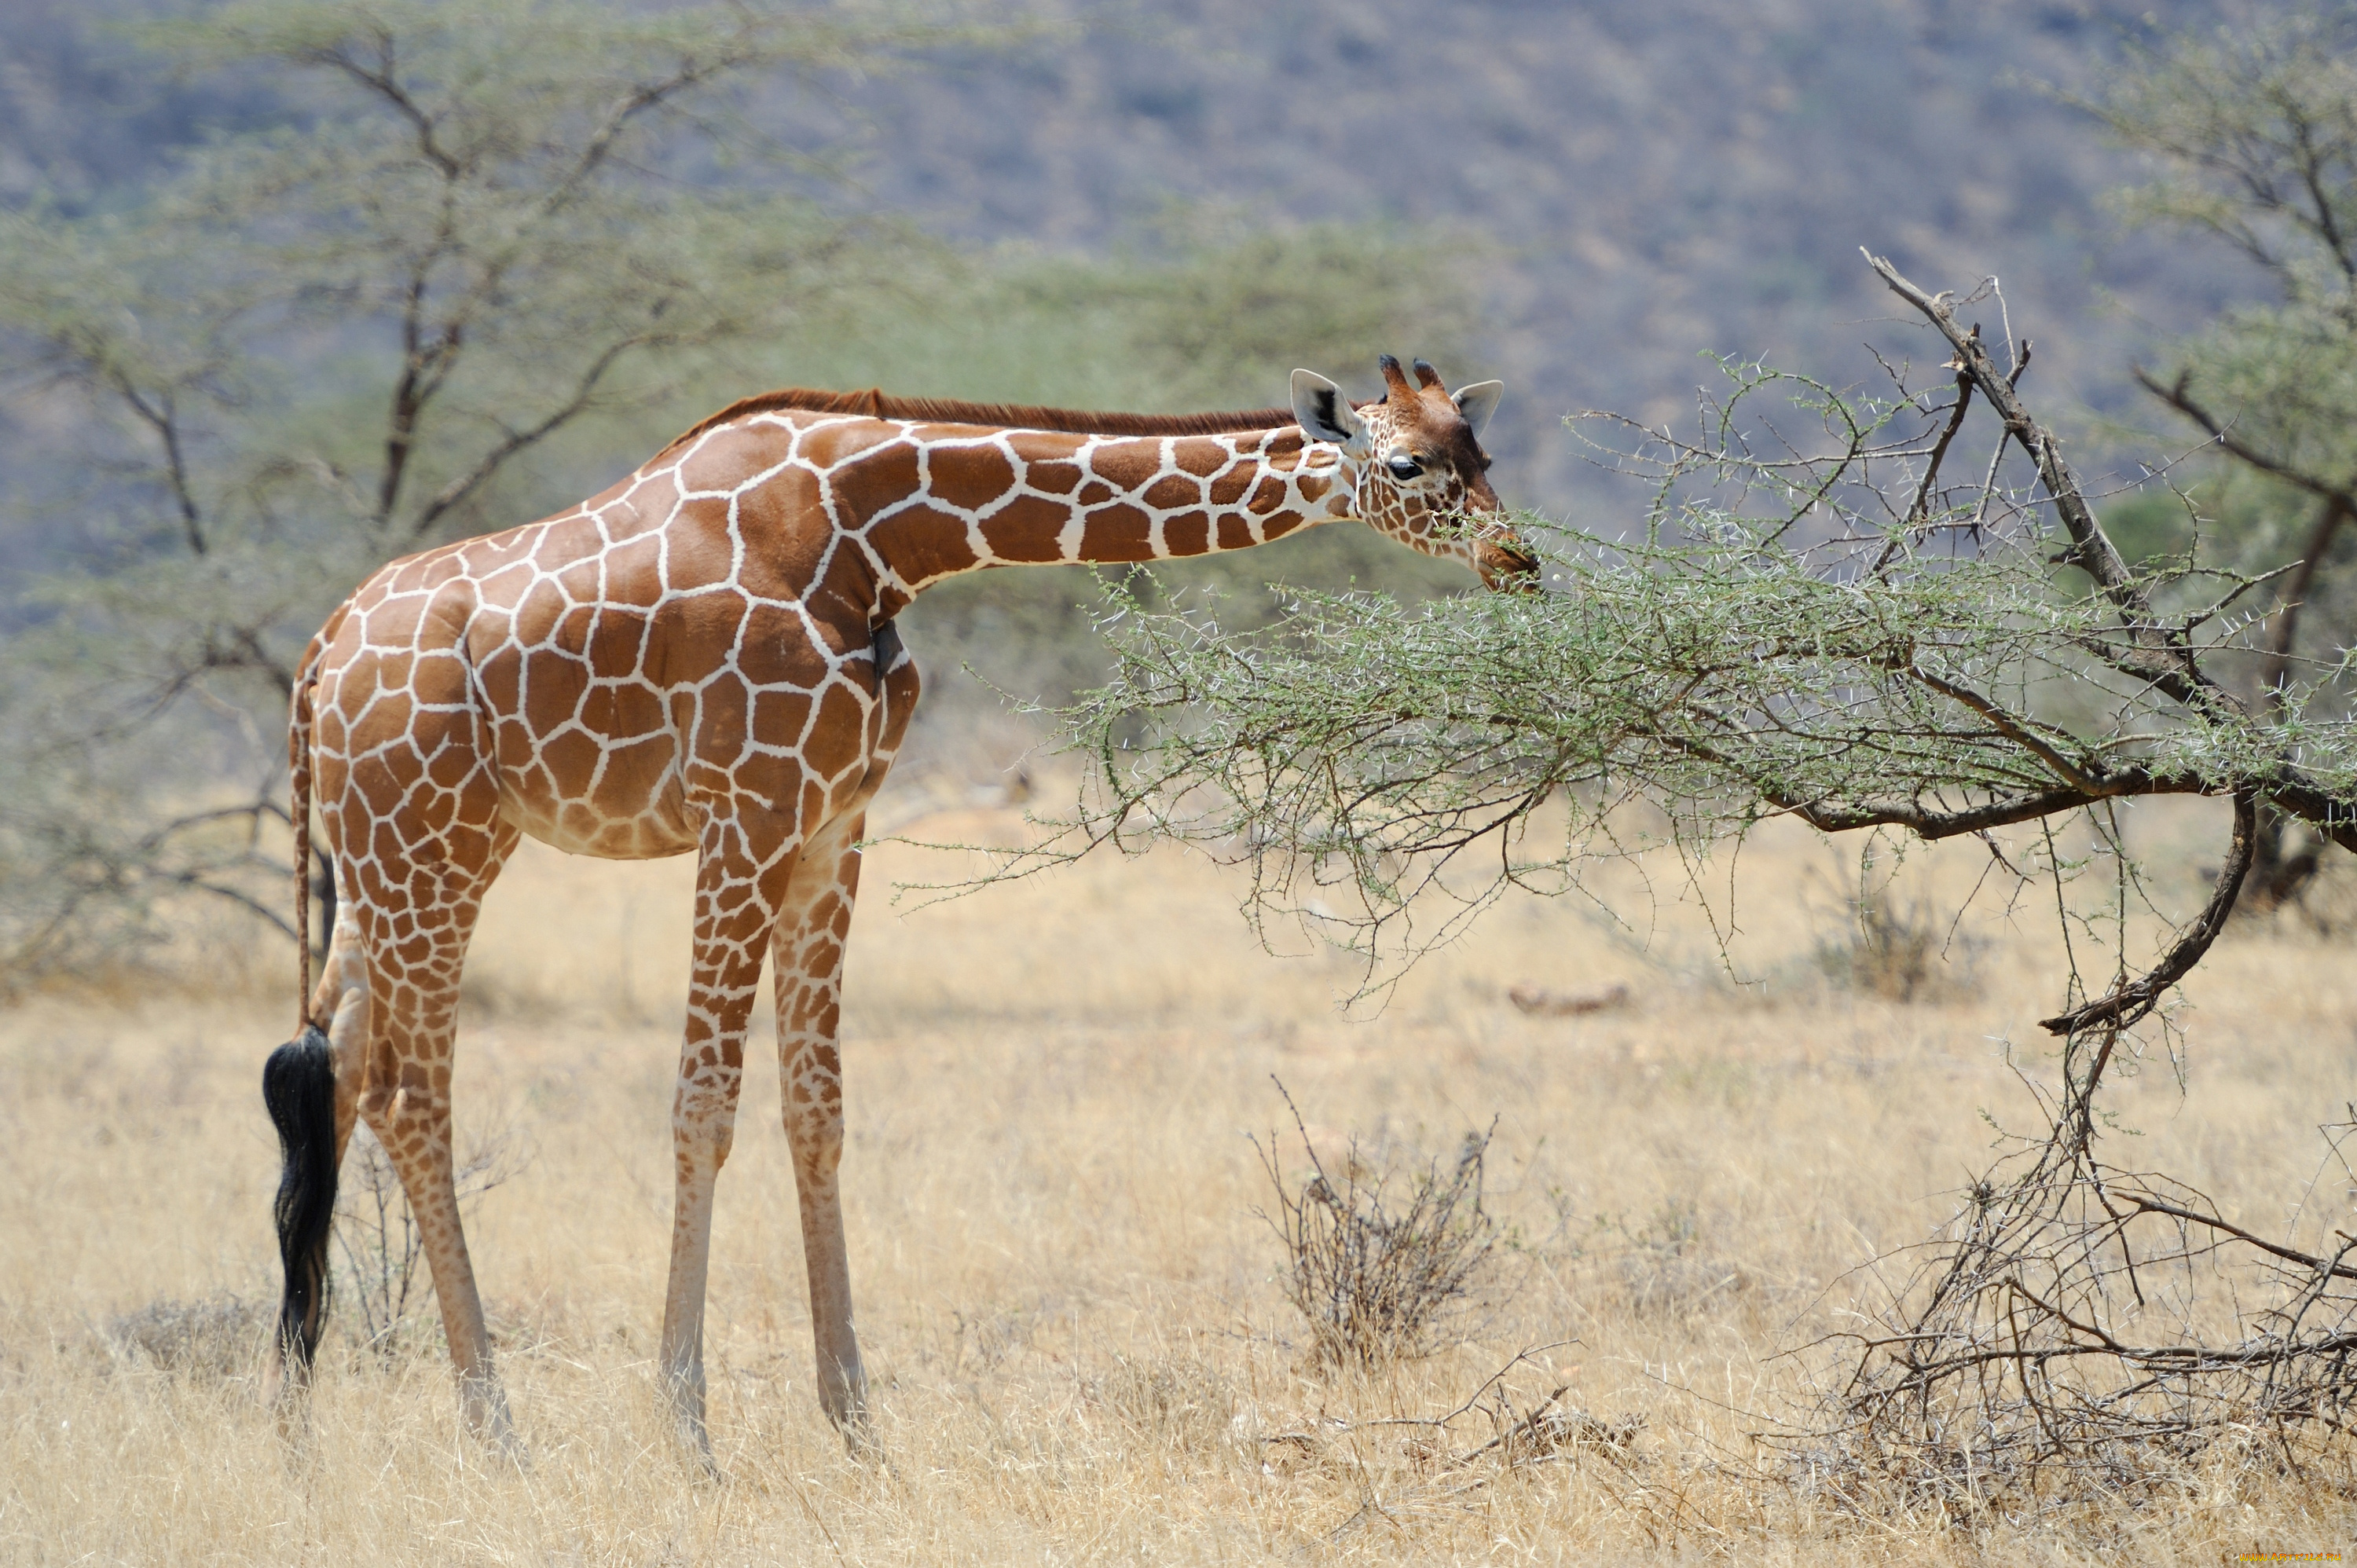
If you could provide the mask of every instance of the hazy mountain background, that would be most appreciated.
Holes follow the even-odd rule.
[[[888,215],[968,251],[1148,263],[1179,242],[1215,247],[1263,231],[1321,222],[1374,226],[1437,245],[1473,328],[1443,342],[1367,342],[1356,361],[1322,367],[1365,392],[1376,351],[1458,355],[1442,369],[1461,381],[1502,375],[1511,389],[1495,437],[1505,494],[1524,504],[1588,513],[1611,504],[1556,423],[1569,410],[1608,406],[1655,422],[1682,415],[1714,352],[1759,357],[1846,381],[1872,371],[1858,344],[1891,313],[1857,259],[1861,243],[1889,254],[1918,281],[1964,286],[1986,273],[2002,277],[2016,328],[2038,340],[2044,406],[2143,417],[2126,370],[2153,338],[2185,331],[2260,282],[2218,246],[2117,229],[2101,198],[2139,171],[2049,89],[2078,85],[2128,38],[2208,9],[2015,0],[1668,0],[1660,4],[1535,4],[1522,0],[1189,0],[1111,6],[1048,0],[1057,30],[1028,43],[926,59],[881,80],[772,83],[745,106],[789,146],[824,160],[825,174],[738,167],[716,177],[798,180],[837,209]],[[0,36],[0,201],[45,192],[69,209],[135,203],[143,179],[210,130],[266,124],[295,113],[261,82],[178,75],[112,27],[145,6],[9,0]],[[915,391],[1024,392],[1013,368],[963,361]],[[863,381],[856,343],[813,357],[816,367]],[[1257,405],[1283,392],[1257,381],[1217,388],[1219,401]],[[9,464],[39,463],[17,428]],[[748,389],[715,385],[712,404]]]

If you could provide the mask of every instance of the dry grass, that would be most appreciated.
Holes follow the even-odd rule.
[[[281,994],[35,1002],[0,1029],[0,1561],[56,1562],[1608,1561],[1668,1554],[1771,1562],[2216,1562],[2241,1552],[2349,1550],[2351,1492],[2222,1463],[2180,1477],[2174,1505],[2093,1509],[2065,1536],[1973,1525],[1810,1484],[1749,1438],[1803,1393],[1811,1363],[1776,1354],[1843,1323],[1851,1265],[1924,1235],[1989,1154],[1982,1111],[2030,1122],[2000,1040],[2029,1072],[2051,1074],[2035,1027],[2060,983],[2047,925],[1977,925],[1975,983],[1910,1006],[1816,982],[1812,926],[1787,895],[1813,848],[1794,843],[1750,854],[1742,956],[1785,990],[1717,982],[1699,923],[1667,911],[1649,961],[1566,903],[1508,906],[1364,1023],[1333,1012],[1349,974],[1326,958],[1272,961],[1251,948],[1220,875],[1173,855],[1094,865],[931,911],[896,914],[883,886],[911,852],[878,851],[851,961],[847,1186],[856,1288],[887,1460],[856,1463],[818,1413],[773,1059],[757,1056],[718,1218],[712,1290],[713,1423],[726,1482],[706,1485],[672,1447],[651,1369],[670,1214],[668,1110],[685,940],[684,867],[595,865],[528,852],[496,894],[478,959],[459,1077],[463,1125],[515,1125],[535,1157],[479,1206],[474,1247],[533,1466],[518,1473],[464,1439],[438,1357],[371,1359],[344,1332],[326,1347],[313,1446],[284,1448],[259,1398],[260,1317],[230,1305],[269,1297],[274,1146],[255,1090],[261,1058],[285,1028]],[[1322,1365],[1285,1295],[1252,1144],[1284,1114],[1269,1079],[1280,1075],[1329,1148],[1357,1133],[1441,1152],[1498,1116],[1484,1202],[1519,1239],[1520,1289],[1472,1344],[1372,1373]],[[2192,985],[2190,1095],[2162,1069],[2119,1079],[2113,1097],[2140,1164],[2194,1180],[2255,1230],[2279,1226],[2357,1073],[2357,972],[2343,945],[2257,926],[2231,934]],[[1529,1016],[1505,1000],[1512,986],[1631,987],[1629,1007],[1568,1017]],[[1456,1410],[1523,1346],[1571,1339],[1521,1366],[1448,1431],[1367,1423]],[[981,813],[926,828],[937,838],[1002,831],[1008,818]]]

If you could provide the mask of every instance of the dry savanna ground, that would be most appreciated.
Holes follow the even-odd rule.
[[[1992,1155],[1990,1123],[2033,1124],[2020,1079],[2055,1070],[2034,1021],[2055,1002],[2061,972],[2050,916],[1988,910],[1959,928],[1939,982],[1906,1004],[1826,981],[1812,949],[1846,940],[1836,852],[1801,838],[1763,840],[1740,863],[1736,985],[1671,878],[1646,946],[1571,900],[1512,902],[1414,973],[1376,1017],[1337,1014],[1351,972],[1333,956],[1267,957],[1236,918],[1234,876],[1173,852],[1095,863],[925,910],[894,907],[886,884],[956,865],[902,846],[875,851],[849,977],[847,1211],[880,1455],[855,1459],[818,1412],[773,1058],[756,1054],[716,1224],[709,1338],[720,1481],[705,1480],[672,1443],[651,1371],[670,1214],[668,1101],[683,979],[686,867],[595,865],[527,849],[496,893],[477,952],[459,1070],[461,1144],[493,1146],[509,1178],[473,1201],[470,1229],[530,1465],[511,1466],[463,1435],[428,1302],[382,1355],[361,1348],[358,1291],[344,1285],[307,1445],[282,1443],[263,1400],[261,1317],[274,1287],[268,1210],[277,1156],[255,1088],[261,1057],[285,1032],[286,991],[221,954],[218,986],[197,994],[35,997],[0,1026],[0,1557],[10,1563],[547,1563],[1320,1561],[2198,1562],[2352,1547],[2350,1493],[2241,1466],[2189,1474],[2162,1498],[2080,1513],[2069,1531],[1954,1522],[1819,1485],[1752,1436],[1805,1410],[1826,1353],[1781,1354],[1854,1322],[1855,1264],[1921,1239]],[[2255,1230],[2277,1229],[2317,1170],[2317,1124],[2344,1116],[2357,1063],[2357,974],[2345,943],[2287,923],[2233,930],[2188,988],[2185,1084],[2161,1061],[2115,1085],[2113,1157],[2195,1181]],[[1488,1202],[1516,1240],[1438,1355],[1363,1373],[1319,1366],[1284,1290],[1254,1133],[1301,1158],[1271,1077],[1289,1089],[1329,1161],[1357,1134],[1366,1161],[1448,1154],[1496,1117]],[[1374,1422],[1447,1414],[1508,1368],[1490,1396],[1526,1411],[1556,1389],[1589,1434],[1532,1464],[1499,1464],[1482,1409],[1439,1428]],[[1626,984],[1626,1006],[1568,1017],[1529,1016],[1505,996],[1517,983],[1589,996]],[[1012,832],[1013,814],[968,809],[920,825],[940,838]],[[1909,870],[1961,887],[1977,848]]]

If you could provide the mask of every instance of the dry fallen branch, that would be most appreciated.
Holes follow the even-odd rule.
[[[1977,1187],[1913,1273],[1874,1315],[1875,1328],[1850,1336],[1849,1374],[1827,1394],[1812,1430],[1764,1438],[1792,1456],[1793,1476],[1849,1477],[1853,1489],[1878,1486],[1968,1514],[1999,1508],[2014,1518],[2096,1497],[2169,1487],[2186,1465],[2221,1455],[2307,1475],[2346,1438],[2357,1391],[2357,1240],[2336,1230],[2322,1251],[2269,1240],[2222,1218],[2203,1194],[2166,1177],[2118,1170],[2093,1155],[2088,1110],[2111,1046],[2078,1041],[2064,1060],[2072,1078],[2041,1141]],[[2357,1129],[2352,1120],[2324,1128],[2328,1161],[2346,1171],[2341,1147]]]
[[[1269,1461],[1355,1474],[1362,1485],[1361,1503],[1351,1515],[1328,1532],[1327,1540],[1339,1541],[1376,1524],[1395,1526],[1455,1511],[1503,1477],[1542,1466],[1595,1458],[1632,1485],[1619,1499],[1655,1541],[1684,1529],[1717,1530],[1676,1488],[1654,1486],[1656,1463],[1636,1446],[1648,1423],[1641,1414],[1608,1419],[1561,1404],[1572,1384],[1558,1380],[1548,1393],[1525,1405],[1508,1384],[1517,1368],[1538,1365],[1546,1353],[1577,1342],[1564,1340],[1524,1348],[1483,1380],[1457,1407],[1438,1416],[1323,1419],[1312,1427],[1269,1434],[1257,1441]],[[1379,1490],[1366,1463],[1351,1453],[1351,1444],[1382,1437],[1394,1437],[1417,1480],[1385,1493]],[[1488,1438],[1469,1444],[1459,1427],[1487,1425]]]
[[[1598,993],[1577,993],[1557,992],[1526,984],[1511,987],[1507,996],[1517,1009],[1528,1015],[1545,1017],[1575,1016],[1625,1008],[1631,1002],[1631,989],[1625,984],[1617,984]]]

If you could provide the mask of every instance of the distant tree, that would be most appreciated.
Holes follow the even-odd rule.
[[[149,187],[66,210],[43,198],[0,213],[0,346],[16,408],[48,437],[40,474],[13,478],[67,541],[47,553],[73,563],[12,595],[11,679],[0,712],[11,745],[0,785],[0,965],[18,974],[145,933],[145,908],[158,895],[194,889],[285,924],[259,874],[256,832],[274,811],[285,690],[304,640],[339,595],[375,564],[545,500],[531,465],[553,442],[663,393],[723,345],[765,342],[823,314],[880,245],[769,182],[720,178],[718,157],[760,145],[741,111],[744,89],[778,72],[887,69],[920,47],[992,36],[894,3],[845,8],[741,3],[649,9],[575,0],[233,0],[144,34],[184,70],[258,71],[289,107],[283,124],[208,141]],[[247,800],[225,809],[214,789],[225,772],[248,779]]]
[[[2178,343],[2160,370],[2137,371],[2151,393],[2213,442],[2224,463],[2202,510],[2233,526],[2210,545],[2242,568],[2277,572],[2260,604],[2270,612],[2256,635],[2266,655],[2249,672],[2256,701],[2279,713],[2299,671],[2336,660],[2357,628],[2357,10],[2303,5],[2134,47],[2089,106],[2121,144],[2153,159],[2156,177],[2119,197],[2132,220],[2202,231],[2243,253],[2274,283],[2276,299],[2230,309],[2207,329]],[[2266,908],[2297,897],[2313,875],[2327,840],[2294,833],[2282,812],[2264,810],[2248,898]]]

